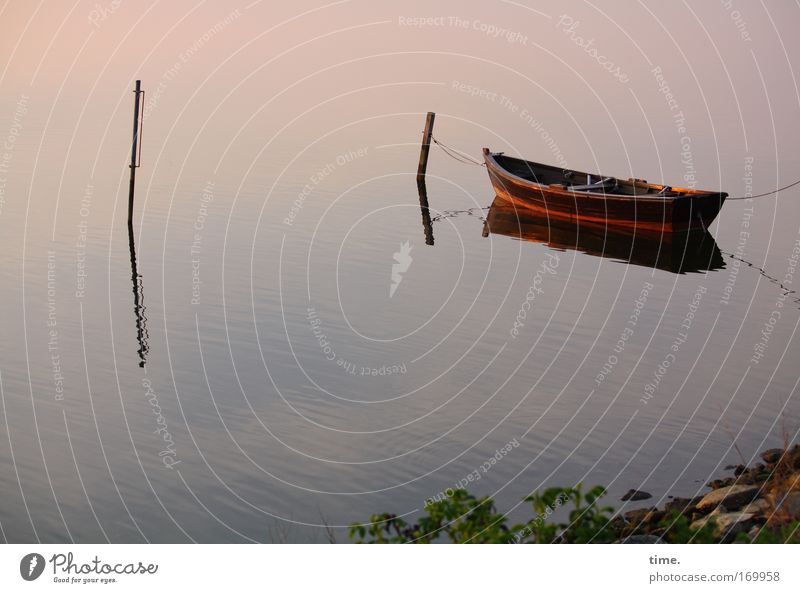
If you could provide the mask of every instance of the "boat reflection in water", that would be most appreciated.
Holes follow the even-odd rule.
[[[587,228],[574,223],[543,220],[540,214],[524,210],[498,196],[490,207],[482,235],[497,234],[544,244],[557,250],[574,250],[590,255],[604,257],[626,263],[658,269],[678,274],[718,270],[725,267],[724,260],[713,236],[709,232],[697,231],[690,233],[668,233],[661,235],[628,235]]]

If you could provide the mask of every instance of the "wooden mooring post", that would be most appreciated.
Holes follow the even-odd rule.
[[[426,172],[428,158],[435,116],[435,112],[428,112],[427,114],[420,155],[417,177],[417,181],[424,179]]]
[[[140,163],[140,148],[139,144],[140,140],[140,121],[139,117],[140,101],[140,95],[144,93],[141,89],[141,81],[136,79],[134,92],[135,94],[132,148],[131,152],[130,177],[128,215],[128,225],[132,225],[133,219],[133,211],[135,184],[135,172]]]

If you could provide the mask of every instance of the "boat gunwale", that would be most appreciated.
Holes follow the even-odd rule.
[[[559,187],[529,180],[513,173],[501,165],[495,157],[504,154],[491,152],[489,148],[483,147],[483,153],[487,168],[506,177],[533,189],[543,192],[553,193],[572,198],[581,197],[596,199],[613,199],[627,202],[632,201],[646,201],[663,203],[668,200],[673,202],[684,199],[701,198],[710,197],[724,199],[728,197],[728,193],[686,188],[673,188],[673,191],[680,191],[682,195],[674,196],[623,195],[613,193],[570,190],[567,186]],[[536,166],[550,167],[548,165],[515,157],[506,157],[530,164],[533,171]],[[618,181],[634,183],[653,188],[662,188],[666,185],[648,183],[640,181],[636,182],[628,180],[618,180]],[[564,169],[582,175],[587,175],[587,173],[571,169]]]

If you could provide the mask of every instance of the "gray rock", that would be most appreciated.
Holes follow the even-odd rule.
[[[732,485],[736,482],[735,478],[726,478],[722,479],[716,479],[711,481],[706,484],[708,488],[714,489],[718,489]]]
[[[790,492],[783,497],[776,499],[776,504],[779,504],[780,509],[792,517],[797,517],[800,513],[800,492]]]
[[[727,510],[735,510],[755,499],[758,495],[760,490],[760,486],[738,485],[726,486],[728,487],[719,488],[704,496],[702,500],[696,505],[699,511],[709,511],[722,504]]]
[[[682,513],[687,514],[691,513],[695,508],[696,504],[702,500],[703,496],[699,496],[690,499],[682,498],[674,498],[666,503],[664,506],[664,511],[668,513],[676,510]]]
[[[758,536],[760,532],[761,528],[762,527],[758,525],[754,525],[748,532],[748,536],[751,541],[754,541]]]
[[[759,498],[744,506],[740,510],[740,512],[745,513],[751,513],[755,515],[762,515],[768,511],[771,506],[769,502],[763,498]]]
[[[631,489],[620,499],[623,501],[635,501],[648,499],[653,497],[651,494],[646,492],[633,489]]]
[[[750,513],[735,512],[733,513],[723,513],[715,515],[709,515],[694,522],[690,525],[691,529],[696,530],[706,526],[710,522],[716,522],[715,535],[720,536],[724,534],[731,536],[741,532],[746,532],[752,528],[754,524],[754,515]]]
[[[774,448],[762,452],[760,456],[765,462],[770,463],[776,463],[784,453],[784,450],[779,448]]]
[[[623,517],[627,523],[632,524],[639,524],[645,521],[646,516],[651,512],[657,510],[654,506],[651,508],[637,509],[623,513]]]

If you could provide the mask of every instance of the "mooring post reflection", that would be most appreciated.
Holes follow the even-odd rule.
[[[131,267],[132,290],[134,297],[134,307],[136,334],[139,347],[137,351],[139,359],[139,367],[144,368],[149,350],[148,340],[149,336],[146,324],[147,320],[145,313],[144,296],[142,278],[138,272],[133,225],[129,221],[128,228],[129,244]]]
[[[646,267],[655,268],[678,274],[711,271],[725,268],[724,260],[713,236],[706,231],[695,231],[690,233],[640,234],[623,234],[566,222],[543,219],[541,214],[526,210],[498,196],[493,202],[482,230],[482,235],[499,234],[522,240],[542,243],[554,249],[579,251],[585,254],[607,258],[621,262]]]
[[[425,181],[424,177],[418,177],[417,182],[422,219],[425,238],[425,244],[433,246],[434,244],[434,240],[432,224]]]

